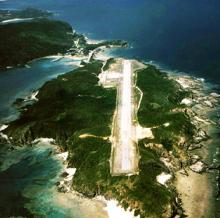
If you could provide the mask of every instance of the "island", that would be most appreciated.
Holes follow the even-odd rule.
[[[24,66],[28,62],[34,59],[52,55],[62,54],[62,55],[66,54],[75,55],[80,53],[87,54],[92,50],[105,46],[127,46],[127,43],[121,40],[117,40],[101,42],[97,44],[89,44],[83,35],[75,33],[71,25],[64,21],[61,21],[48,18],[53,15],[48,12],[28,8],[23,11],[16,11],[0,10],[0,30],[1,34],[0,38],[1,42],[0,47],[0,70],[10,68],[16,66]]]
[[[206,108],[205,114],[219,104],[219,94],[213,93],[204,95],[202,81],[192,77],[171,75],[148,63],[120,58],[111,58],[104,60],[96,57],[102,47],[121,46],[127,46],[126,42],[119,40],[89,44],[84,36],[73,32],[71,26],[63,22],[43,18],[18,24],[2,25],[0,31],[4,31],[9,37],[0,40],[6,40],[2,45],[7,46],[0,50],[5,52],[1,67],[24,63],[34,58],[52,54],[59,52],[73,55],[80,54],[88,56],[88,61],[82,62],[80,67],[45,83],[38,91],[33,104],[23,105],[21,99],[19,105],[22,114],[18,119],[9,123],[7,127],[1,130],[1,141],[20,146],[26,144],[30,146],[42,138],[53,138],[55,144],[59,146],[59,153],[68,152],[67,167],[77,169],[72,180],[57,184],[57,189],[62,192],[68,192],[74,190],[89,198],[101,196],[108,200],[115,199],[126,210],[133,211],[134,215],[141,218],[148,217],[183,217],[185,213],[184,200],[180,195],[181,188],[177,188],[176,181],[192,172],[201,173],[211,168],[198,156],[191,153],[210,137],[203,128],[206,122],[211,124],[212,120],[198,115]],[[124,129],[135,136],[127,135],[131,144],[131,149],[125,155],[123,149],[128,140],[123,141],[123,133],[119,133],[123,127],[123,119],[131,123],[131,130]],[[129,108],[128,115],[123,118],[122,107],[123,101]],[[124,88],[126,89],[128,103],[123,96]],[[17,45],[25,42],[23,49],[18,49]],[[117,146],[122,146],[121,150],[117,151]],[[120,163],[120,156],[125,163]],[[14,42],[14,50],[10,48]],[[48,29],[52,30],[47,32],[42,30]],[[124,87],[125,82],[130,85]],[[15,33],[12,37],[12,29]]]
[[[186,143],[191,144],[196,127],[190,122],[190,117],[187,113],[185,107],[181,101],[192,94],[182,89],[179,83],[171,79],[164,73],[159,71],[153,66],[144,64],[134,61],[133,65],[138,65],[142,67],[135,71],[135,84],[143,93],[137,116],[140,125],[152,131],[152,136],[138,140],[138,146],[140,158],[138,174],[129,176],[112,176],[110,172],[111,141],[110,139],[117,94],[115,88],[104,88],[99,82],[99,76],[104,65],[106,72],[116,64],[120,66],[123,60],[109,59],[106,64],[99,60],[94,60],[75,70],[46,83],[39,91],[36,102],[24,110],[19,119],[11,123],[8,128],[3,131],[15,144],[32,144],[37,138],[53,138],[61,147],[61,151],[69,151],[68,166],[77,169],[73,179],[72,188],[90,198],[101,195],[108,199],[117,199],[125,209],[129,208],[135,210],[135,214],[144,217],[170,217],[174,214],[181,211],[176,200],[178,195],[172,185],[168,187],[157,182],[158,175],[172,175],[176,172],[166,166],[166,159],[173,163],[173,168],[177,169],[186,167],[190,159],[182,145]],[[135,98],[140,100],[140,94],[136,91]],[[60,189],[65,191],[65,186]]]

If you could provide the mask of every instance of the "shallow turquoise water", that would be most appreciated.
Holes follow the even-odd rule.
[[[28,210],[37,217],[53,217],[57,218],[68,217],[69,209],[61,208],[53,202],[55,193],[55,183],[57,182],[63,167],[60,161],[52,155],[53,151],[52,147],[43,145],[39,146],[20,148],[13,150],[8,150],[8,145],[0,144],[0,218],[7,217],[14,215],[22,215],[26,217],[32,217]],[[39,88],[47,81],[57,77],[57,76],[75,69],[77,66],[72,64],[73,60],[66,58],[61,59],[55,62],[51,62],[53,58],[42,58],[29,63],[30,68],[14,68],[0,73],[0,124],[6,121],[15,119],[19,113],[16,109],[12,107],[13,102],[19,97],[24,97],[28,95],[33,91]]]
[[[172,68],[185,71],[204,78],[216,83],[220,84],[219,68],[220,52],[220,30],[219,26],[220,18],[220,0],[187,0],[183,1],[175,0],[171,1],[159,0],[110,0],[46,0],[23,0],[9,0],[4,2],[0,2],[0,8],[24,8],[28,6],[49,10],[57,13],[56,18],[65,20],[69,22],[79,31],[93,38],[100,39],[123,39],[128,41],[132,46],[132,48],[114,51],[113,55],[123,56],[131,58],[138,58],[146,60],[155,60]],[[0,122],[7,120],[14,119],[18,113],[10,107],[12,103],[17,97],[21,97],[38,88],[46,81],[51,78],[55,77],[59,74],[70,70],[70,66],[63,65],[63,60],[52,64],[49,60],[41,60],[34,63],[31,69],[22,68],[10,70],[3,74],[0,74]],[[35,153],[29,153],[32,154],[27,160],[34,163],[36,173],[34,178],[41,178],[35,186],[23,186],[29,184],[17,177],[18,186],[24,189],[29,197],[33,194],[31,201],[30,206],[37,213],[44,214],[61,217],[69,213],[63,209],[55,206],[50,201],[53,197],[51,192],[46,192],[43,185],[50,187],[49,183],[40,183],[43,178],[54,181],[56,177],[56,167],[54,172],[47,178],[46,175],[38,174],[39,167],[47,167],[39,165],[35,162]],[[27,168],[23,159],[18,165],[12,166],[11,170],[16,169],[21,170]],[[219,138],[214,143],[210,156],[215,153],[215,149],[219,147]],[[217,155],[209,158],[211,159],[220,157]],[[220,135],[216,132],[216,139]],[[18,158],[20,154],[14,155]],[[35,179],[32,182],[36,183]]]
[[[50,62],[54,59],[50,58],[44,58],[33,61],[29,64],[31,68],[16,68],[5,71],[0,73],[0,123],[1,123],[7,120],[13,119],[17,116],[17,111],[11,107],[14,101],[19,97],[23,97],[27,96],[31,92],[39,88],[47,81],[57,77],[57,76],[70,71],[76,68],[76,66],[72,64],[68,64],[74,60],[66,58],[61,59],[55,62]]]
[[[16,150],[5,153],[5,151],[0,150],[1,156],[0,160],[4,162],[5,159],[5,164],[2,165],[0,173],[0,194],[1,192],[0,203],[1,208],[0,217],[7,217],[10,215],[28,215],[25,211],[21,212],[23,208],[27,208],[37,217],[41,216],[44,217],[68,217],[68,209],[62,208],[54,204],[54,196],[56,192],[55,184],[58,180],[63,168],[63,167],[59,159],[54,156],[52,147],[43,144],[32,147],[20,148]]]
[[[136,57],[144,60],[149,59],[157,61],[167,65],[171,68],[187,72],[194,72],[199,76],[211,80],[220,84],[220,66],[219,62],[220,58],[220,30],[219,26],[220,18],[220,0],[214,0],[143,0],[63,0],[8,0],[4,2],[0,2],[0,8],[18,8],[33,7],[51,11],[56,13],[55,18],[67,21],[78,31],[92,38],[99,39],[121,39],[126,40],[134,47],[121,54],[131,57]]]

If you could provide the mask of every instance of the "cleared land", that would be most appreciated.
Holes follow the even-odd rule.
[[[136,126],[134,121],[135,115],[134,99],[133,90],[133,82],[132,61],[124,60],[123,63],[123,70],[121,79],[118,85],[117,104],[116,112],[114,117],[112,137],[112,144],[111,167],[111,175],[132,175],[138,173],[138,154],[137,147],[136,130]]]
[[[132,67],[135,79],[132,78],[132,99],[135,91],[136,100],[134,105],[136,112],[135,118],[143,129],[158,126],[152,130],[155,138],[139,137],[138,146],[138,151],[141,157],[139,160],[139,174],[130,176],[112,176],[110,173],[110,166],[109,161],[111,154],[112,141],[107,140],[111,134],[111,127],[112,119],[116,123],[116,94],[115,85],[119,86],[123,71],[122,66],[123,60],[114,59],[108,61],[104,68],[102,62],[96,60],[46,83],[39,91],[37,97],[38,101],[24,110],[18,120],[11,123],[8,128],[2,132],[12,138],[13,143],[24,144],[31,143],[34,139],[43,137],[54,138],[58,144],[62,146],[62,150],[69,152],[68,162],[69,166],[77,169],[73,181],[73,189],[81,193],[85,196],[91,198],[102,195],[108,199],[116,199],[123,208],[135,210],[135,215],[140,215],[141,218],[148,217],[172,217],[176,210],[175,200],[176,196],[175,192],[158,183],[155,178],[163,172],[169,173],[169,171],[160,159],[162,154],[169,155],[168,151],[172,150],[176,158],[180,159],[179,152],[176,142],[179,136],[188,136],[193,135],[189,131],[188,118],[184,116],[184,112],[172,112],[175,108],[180,108],[180,103],[186,96],[179,88],[178,84],[174,81],[170,80],[166,75],[150,65],[141,68],[140,64],[132,60]],[[162,149],[146,146],[148,143],[162,144]],[[142,99],[135,86],[137,85],[143,93]],[[172,139],[175,143],[173,147],[168,139]],[[104,88],[99,85],[101,77]],[[170,125],[166,127],[162,124],[170,122]],[[105,70],[100,75],[101,69]],[[104,87],[114,87],[108,89]],[[110,79],[109,83],[105,82]]]

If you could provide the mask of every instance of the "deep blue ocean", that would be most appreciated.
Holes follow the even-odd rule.
[[[220,0],[121,0],[9,0],[0,3],[0,9],[14,8],[15,9],[29,7],[35,7],[41,9],[49,10],[56,13],[55,18],[65,20],[71,23],[76,30],[94,39],[123,39],[129,42],[132,48],[118,52],[116,53],[124,56],[156,61],[172,69],[194,74],[205,78],[210,81],[220,84]]]
[[[64,20],[70,23],[76,31],[84,34],[88,37],[94,39],[121,39],[129,42],[129,48],[115,50],[112,54],[132,58],[136,58],[147,61],[152,60],[167,69],[183,72],[204,78],[210,82],[220,85],[220,0],[8,0],[0,2],[0,9],[21,9],[29,7],[47,10],[54,12],[53,18]],[[11,215],[23,215],[29,217],[27,209],[33,213],[35,217],[67,218],[65,217],[79,218],[79,210],[76,206],[73,212],[69,210],[74,206],[70,200],[70,208],[61,207],[53,202],[56,194],[53,188],[62,170],[62,165],[51,153],[53,149],[44,146],[19,148],[8,152],[8,147],[0,146],[0,217],[4,217],[2,211]],[[48,59],[43,59],[32,62],[31,68],[18,68],[12,69],[0,75],[0,124],[7,120],[16,117],[17,113],[11,106],[13,101],[18,97],[24,97],[40,87],[44,83],[58,75],[72,70],[72,66],[68,65],[69,60],[63,59],[57,62],[52,62]],[[219,144],[216,140],[214,148]],[[6,163],[7,167],[3,168]]]

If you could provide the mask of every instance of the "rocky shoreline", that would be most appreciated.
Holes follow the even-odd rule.
[[[183,99],[181,103],[185,107],[177,110],[182,110],[190,117],[192,124],[196,127],[194,136],[192,141],[189,142],[183,138],[180,142],[180,147],[182,148],[183,152],[180,159],[175,158],[172,152],[167,152],[163,151],[160,159],[171,172],[173,179],[170,178],[164,183],[175,192],[176,187],[178,195],[173,206],[173,213],[180,217],[190,212],[184,206],[185,202],[184,195],[187,190],[183,187],[178,189],[178,182],[181,183],[180,178],[192,178],[196,177],[194,173],[199,174],[206,174],[211,170],[219,170],[219,165],[209,165],[206,161],[206,156],[201,156],[193,153],[195,151],[204,149],[204,143],[208,141],[210,138],[208,134],[207,126],[211,125],[215,126],[217,124],[208,117],[208,113],[216,109],[220,102],[220,95],[209,90],[207,94],[207,89],[203,81],[189,76],[176,76],[170,75],[170,79],[177,81],[180,85],[182,89],[186,90],[191,93],[188,97]],[[57,191],[65,193],[72,192],[72,180],[77,169],[68,166],[68,152],[62,149],[57,147],[56,152],[61,159],[64,165],[64,171],[61,176],[61,180],[57,184]],[[8,137],[2,132],[7,129],[8,125],[2,125],[0,129],[1,133],[1,143],[13,143],[13,139]],[[26,98],[25,103],[37,101],[37,97],[38,91],[35,91],[31,96]],[[153,144],[151,149],[161,151],[161,147],[159,145]],[[22,111],[22,108],[20,102],[20,100],[18,105]],[[206,176],[202,177],[205,182]],[[208,188],[209,183],[204,186]],[[36,143],[36,141],[32,141],[32,143]],[[205,212],[204,209],[201,213]],[[11,146],[9,149],[13,149]]]
[[[171,150],[161,143],[151,142],[144,143],[144,148],[149,150],[141,152],[148,154],[152,152],[152,162],[156,161],[157,155],[161,155],[158,160],[162,163],[158,168],[165,171],[156,176],[156,182],[161,185],[161,193],[166,188],[169,193],[165,196],[171,200],[163,212],[163,217],[179,217],[194,214],[196,210],[189,208],[188,204],[189,200],[198,197],[196,188],[194,184],[198,183],[198,178],[202,180],[204,190],[209,187],[207,180],[207,175],[210,171],[219,170],[220,166],[215,163],[211,164],[207,162],[208,149],[206,144],[209,143],[210,137],[208,131],[209,126],[215,126],[218,124],[209,118],[208,114],[216,109],[220,103],[220,95],[208,89],[203,80],[192,77],[186,75],[182,76],[168,74],[168,79],[164,78],[165,82],[173,81],[170,83],[175,91],[176,86],[172,82],[175,81],[179,84],[179,95],[182,93],[187,93],[180,103],[180,107],[177,99],[182,97],[180,96],[175,96],[174,102],[177,100],[176,104],[177,108],[173,108],[170,112],[184,114],[187,120],[189,117],[193,130],[189,133],[183,133],[184,137],[180,138],[178,144]],[[14,146],[21,146],[25,144],[33,144],[37,143],[37,139],[44,142],[43,137],[48,137],[55,138],[50,143],[61,145],[55,148],[55,152],[61,160],[64,166],[64,170],[59,181],[56,185],[59,192],[66,193],[73,192],[74,185],[73,179],[77,169],[73,167],[76,160],[72,160],[75,150],[71,151],[71,143],[76,147],[74,140],[78,140],[77,137],[78,131],[84,131],[86,130],[74,127],[75,131],[73,136],[72,123],[68,124],[66,129],[62,128],[64,123],[59,123],[63,115],[65,123],[67,122],[65,113],[72,113],[66,105],[66,112],[62,111],[61,103],[66,95],[66,104],[69,105],[69,96],[73,95],[76,100],[82,104],[80,97],[84,98],[92,102],[96,99],[110,97],[112,101],[111,105],[105,102],[103,108],[107,107],[109,111],[107,117],[111,117],[110,112],[114,104],[114,92],[110,93],[106,92],[105,96],[100,96],[104,90],[95,89],[94,97],[89,96],[90,90],[83,85],[76,91],[80,93],[75,96],[75,91],[70,82],[68,81],[73,79],[71,73],[58,77],[57,81],[60,85],[57,86],[55,79],[51,87],[46,84],[40,90],[36,90],[24,99],[17,99],[13,106],[20,111],[22,116],[44,97],[45,102],[41,103],[38,108],[34,109],[35,115],[43,120],[39,123],[33,116],[32,113],[13,123],[8,123],[0,125],[0,143],[5,144],[11,144],[8,148],[9,152],[15,148]],[[76,70],[79,82],[84,79],[81,74],[87,72],[89,81],[86,85],[93,91],[97,81],[98,75],[109,60],[97,59],[103,50],[118,47],[126,47],[127,43],[121,40],[92,42],[82,35],[74,32],[69,28],[71,39],[71,47],[65,50],[65,52],[55,57],[54,61],[67,55],[75,59],[81,59],[80,67]],[[130,202],[118,197],[117,192],[122,192],[127,181],[119,181],[116,187],[102,188],[107,190],[103,191],[105,197],[110,199],[115,196],[120,199],[120,203],[126,209],[128,202],[133,204],[136,215],[144,213],[144,209],[139,202],[134,201],[131,197]],[[51,97],[53,102],[59,98],[58,102],[59,114],[54,114],[55,118],[51,120],[45,125],[44,119],[49,120],[43,108],[48,109],[45,104]],[[87,196],[92,198],[102,193],[100,190],[87,188],[91,185],[87,183],[88,187],[80,187],[78,191]],[[101,134],[100,140],[92,143],[105,145],[108,151],[109,140],[101,141],[101,139],[108,138],[109,130]],[[188,191],[183,185],[189,180],[189,185],[192,196],[185,197]],[[208,205],[208,200],[212,193],[207,193],[206,197],[202,201]],[[202,210],[196,212],[203,216],[206,211],[205,205]],[[44,96],[42,90],[48,88],[48,96]],[[86,172],[84,172],[78,180],[86,179]],[[161,106],[152,101],[151,103],[155,109]],[[101,175],[99,183],[107,186]],[[149,179],[150,187],[154,187],[154,183]],[[170,123],[164,123],[163,126],[169,128]],[[139,184],[139,179],[133,179],[140,185],[144,177],[143,177]],[[89,130],[98,133],[99,129]],[[143,163],[147,170],[148,163]],[[88,124],[83,120],[86,129]],[[94,84],[90,84],[90,80],[94,80]],[[158,69],[152,69],[153,74]],[[116,195],[111,189],[116,189]],[[193,202],[195,209],[197,203]],[[53,87],[56,92],[54,97]],[[46,132],[41,132],[46,127]],[[68,84],[67,88],[62,84]],[[80,149],[78,155],[82,155]],[[161,201],[165,203],[165,197]],[[195,175],[205,175],[200,178],[201,177]],[[154,177],[155,172],[150,176]],[[90,71],[94,73],[90,76]],[[38,110],[43,115],[38,114]],[[108,183],[112,182],[110,178]],[[59,90],[62,85],[63,89]],[[198,150],[204,151],[199,153]],[[84,146],[82,138],[82,146]],[[71,152],[68,151],[68,146]],[[30,119],[30,126],[28,122]],[[82,109],[85,110],[83,105]]]
[[[157,75],[149,79],[162,78],[162,85],[167,82],[165,87],[172,85],[171,91],[167,93],[168,108],[171,107],[170,113],[184,115],[182,121],[188,125],[180,134],[173,133],[174,141],[170,140],[162,142],[161,137],[158,141],[142,140],[139,146],[143,156],[141,162],[142,171],[139,176],[113,179],[109,174],[108,151],[110,146],[109,135],[109,123],[115,100],[115,91],[104,90],[98,86],[98,75],[109,60],[102,60],[97,58],[103,50],[115,47],[127,47],[127,42],[120,40],[92,42],[82,35],[74,32],[68,24],[60,23],[68,29],[66,36],[68,44],[60,50],[52,51],[47,54],[62,52],[55,57],[54,62],[67,55],[81,60],[79,68],[72,72],[65,74],[46,84],[39,90],[34,91],[29,97],[17,99],[13,106],[21,112],[21,120],[0,125],[0,143],[10,145],[6,148],[9,152],[26,143],[28,147],[39,142],[54,145],[54,152],[63,164],[63,171],[60,176],[60,180],[55,184],[58,192],[67,194],[74,193],[83,198],[91,199],[102,198],[102,202],[113,200],[127,210],[132,212],[132,216],[136,215],[142,217],[150,214],[154,217],[159,214],[163,217],[181,217],[188,216],[193,218],[207,216],[213,207],[211,203],[215,191],[210,188],[209,176],[214,172],[219,175],[220,164],[216,161],[210,162],[209,157],[209,146],[212,141],[210,130],[219,124],[208,115],[213,112],[217,112],[220,102],[220,95],[207,87],[203,80],[189,76],[168,74],[168,79],[162,76],[150,65],[146,65],[146,69],[152,67],[150,73]],[[168,131],[171,123],[167,122],[151,128],[157,133],[166,133],[165,140],[169,136]],[[151,99],[145,106],[150,106],[156,111],[167,104]],[[142,198],[143,192],[152,190],[151,197]],[[170,96],[177,86],[179,88],[177,96]],[[155,211],[152,205],[155,201],[160,204]],[[150,199],[156,192],[158,199]],[[179,106],[178,99],[185,95],[181,101]],[[107,111],[101,114],[100,107]],[[218,175],[216,183],[220,184],[220,180]],[[150,171],[149,176],[142,172]],[[217,189],[217,198],[219,197],[220,191]],[[53,106],[48,105],[48,101],[54,104]],[[189,117],[191,126],[186,121]],[[176,81],[179,86],[171,84]],[[45,20],[39,20],[36,22],[45,22]],[[94,129],[94,119],[97,123]],[[86,165],[89,159],[91,165]],[[73,119],[73,114],[78,114]],[[158,132],[154,129],[161,128]],[[176,139],[180,140],[176,145]],[[172,109],[173,104],[177,107]],[[82,86],[78,84],[85,82]],[[39,104],[36,108],[32,106]],[[31,67],[26,63],[27,68]],[[76,79],[73,74],[77,74]],[[100,120],[102,116],[106,118]],[[168,129],[163,132],[163,128]],[[185,133],[185,129],[190,132]],[[172,124],[173,118],[170,118]]]
[[[200,181],[207,181],[207,174],[212,170],[219,170],[219,166],[214,165],[210,165],[206,163],[206,157],[205,157],[192,153],[196,150],[203,148],[203,143],[208,141],[210,137],[207,132],[207,125],[216,125],[216,123],[208,117],[208,113],[216,109],[220,102],[220,95],[216,93],[209,90],[210,94],[206,94],[206,87],[203,81],[199,79],[193,77],[187,76],[170,76],[170,78],[176,80],[180,84],[183,89],[186,89],[192,93],[190,97],[182,100],[182,104],[186,105],[188,108],[183,110],[189,115],[192,123],[196,128],[195,134],[192,141],[189,143],[186,141],[181,141],[183,149],[187,152],[187,159],[179,161],[172,157],[168,154],[164,156],[161,156],[160,160],[168,167],[173,174],[172,177],[167,178],[164,183],[170,188],[174,185],[175,189],[177,188],[178,197],[176,199],[175,205],[176,209],[173,210],[173,215],[176,214],[175,217],[181,217],[188,214],[190,218],[193,213],[189,209],[184,207],[184,192],[188,192],[185,187],[178,189],[178,183],[182,182],[180,178],[188,178],[186,179],[192,178],[190,182],[194,185],[193,183],[195,183],[194,179],[199,175]],[[66,166],[64,171],[62,175],[63,179],[59,182],[57,184],[58,191],[66,193],[72,191],[72,184],[69,178],[73,178],[76,169],[72,168],[67,168],[68,164],[67,160],[68,152],[65,152],[58,155],[62,158],[65,167]],[[203,211],[199,211],[201,216],[206,215],[207,211],[208,204],[207,202],[207,207],[203,208]],[[208,189],[210,184],[205,182],[205,189]],[[201,200],[210,200],[208,198]],[[175,179],[170,180],[173,176]],[[155,149],[155,145],[153,145],[153,149]],[[199,194],[194,192],[191,194]],[[196,178],[196,182],[199,181]],[[193,199],[193,196],[189,197]],[[196,183],[197,184],[200,188],[200,185]],[[195,204],[197,202],[192,202]],[[201,201],[198,203],[201,204]],[[194,207],[196,208],[196,204]]]
[[[207,114],[215,109],[218,105],[220,101],[220,95],[211,91],[211,89],[207,95],[205,86],[202,80],[187,76],[174,76],[170,75],[170,79],[175,80],[181,85],[181,88],[190,92],[190,96],[182,100],[183,109],[177,109],[182,110],[190,117],[192,124],[196,127],[195,134],[192,141],[189,142],[184,139],[180,140],[180,146],[183,151],[183,153],[180,159],[175,158],[172,153],[163,151],[160,160],[172,173],[173,180],[171,176],[166,183],[169,189],[171,188],[175,193],[176,179],[178,183],[178,177],[184,178],[192,177],[195,175],[190,172],[201,174],[205,174],[214,169],[219,169],[218,166],[206,164],[206,158],[193,153],[196,150],[200,150],[205,142],[210,139],[207,132],[207,125],[217,125],[214,121],[210,120]],[[76,169],[68,166],[68,152],[59,148],[56,152],[63,162],[64,166],[64,171],[61,176],[61,180],[56,184],[58,191],[65,193],[73,191],[72,188],[72,182]],[[184,208],[184,199],[183,197],[185,190],[184,186],[182,190],[177,189],[178,197],[173,205],[173,213],[181,217],[184,213],[187,214],[187,208]],[[2,132],[9,126],[3,125],[1,127],[1,143],[13,143],[13,139],[8,137]],[[29,102],[37,101],[37,90],[28,98],[23,102]],[[159,145],[153,144],[151,149],[161,151],[161,147]]]
[[[28,63],[35,59],[51,55],[57,55],[66,56],[64,55],[77,56],[81,55],[85,56],[89,55],[91,59],[93,53],[100,48],[107,47],[126,47],[128,42],[121,40],[117,40],[94,42],[89,40],[83,35],[76,32],[71,25],[64,21],[56,20],[51,18],[53,14],[49,12],[28,8],[20,11],[0,10],[0,28],[3,37],[1,37],[0,53],[2,57],[0,61],[0,73],[15,67],[30,67]],[[10,23],[6,21],[13,21],[17,19],[21,22]],[[49,27],[50,31],[44,31],[48,29]],[[1,23],[5,21],[5,24]]]
[[[175,184],[183,204],[182,206],[186,214],[190,217],[200,217],[213,215],[214,205],[214,198],[219,195],[215,193],[215,188],[209,180],[209,176],[213,177],[213,169],[219,173],[219,165],[212,163],[208,159],[212,139],[209,133],[210,129],[217,129],[219,124],[208,115],[212,112],[218,114],[218,107],[220,103],[220,96],[218,93],[214,92],[212,88],[205,84],[204,80],[195,78],[187,75],[183,76],[171,75],[170,77],[175,80],[181,85],[183,89],[192,92],[189,97],[182,100],[182,104],[186,105],[188,109],[184,109],[190,118],[195,128],[195,133],[192,141],[189,143],[183,141],[182,145],[183,149],[187,151],[188,158],[186,163],[183,163],[181,169],[177,171]]]

